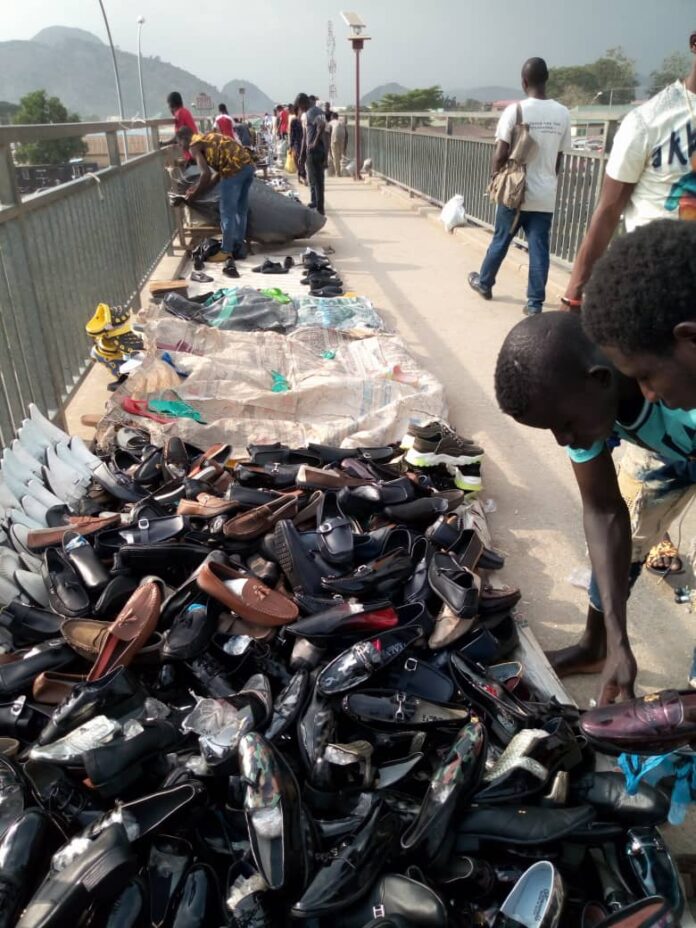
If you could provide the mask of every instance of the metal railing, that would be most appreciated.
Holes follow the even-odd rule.
[[[499,114],[484,113],[367,113],[361,120],[361,158],[372,160],[372,172],[388,181],[436,205],[442,205],[455,194],[462,194],[467,215],[478,224],[490,229],[494,227],[495,207],[489,200],[486,190],[490,177],[495,127]],[[559,178],[556,207],[551,234],[551,255],[555,261],[566,266],[572,264],[597,202],[604,173],[606,156],[603,152],[578,151],[564,154]],[[586,118],[574,120],[574,124],[583,126],[587,135],[596,127],[607,148],[610,144],[617,125],[616,114],[612,111],[613,118]],[[349,126],[351,137],[355,129],[354,124]],[[516,240],[525,244],[521,233]]]
[[[176,224],[168,206],[166,164],[171,158],[170,149],[159,149],[159,125],[171,125],[171,120],[152,120],[132,126],[142,132],[146,124],[152,151],[122,163],[116,134],[124,128],[117,123],[0,127],[0,446],[9,442],[32,400],[51,415],[60,410],[88,366],[90,345],[84,327],[98,303],[137,306],[140,290],[164,253],[171,247]],[[110,166],[81,178],[22,198],[19,192],[13,157],[14,144],[80,136],[93,133],[106,133]]]

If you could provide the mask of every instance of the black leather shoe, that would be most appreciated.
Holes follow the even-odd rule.
[[[225,904],[228,911],[232,928],[276,928],[277,923],[273,913],[268,888],[263,880],[250,864],[245,861],[239,861],[232,866],[229,872]]]
[[[281,568],[292,588],[305,593],[318,594],[323,591],[322,580],[334,572],[334,568],[327,564],[316,552],[307,550],[302,543],[301,535],[290,520],[280,520],[275,527],[273,537],[273,545],[276,557]]]
[[[266,740],[272,741],[284,734],[297,719],[303,709],[309,693],[310,679],[307,670],[299,670],[292,677],[288,684],[279,694],[274,703],[271,719],[264,733]]]
[[[205,651],[216,630],[222,607],[215,601],[198,590],[192,594],[192,601],[184,606],[174,618],[171,626],[164,639],[162,647],[162,656],[164,660],[191,660]]]
[[[458,807],[474,793],[480,782],[486,757],[487,738],[484,726],[477,720],[469,723],[461,729],[432,777],[417,818],[401,836],[401,845],[404,850],[413,852],[417,850],[418,860],[430,863],[435,860],[450,830],[450,825]]]
[[[385,862],[393,851],[398,838],[399,820],[395,814],[385,810],[384,804],[379,803],[367,821],[351,840],[339,849],[333,859],[320,869],[304,893],[292,908],[291,913],[294,917],[305,918],[320,917],[331,913],[358,900],[370,890]]]
[[[0,703],[0,736],[12,737],[25,742],[33,742],[47,723],[51,714],[50,709],[41,705],[29,702],[26,696],[18,696],[14,700]]]
[[[148,773],[157,774],[157,766],[154,762],[163,759],[164,754],[176,747],[182,737],[177,727],[168,720],[142,721],[143,731],[128,739],[118,738],[101,747],[86,751],[82,757],[85,770],[93,786],[103,797],[107,798],[122,794],[126,789]]]
[[[94,593],[102,590],[108,583],[110,579],[109,573],[97,556],[90,542],[77,531],[69,531],[64,534],[62,545],[64,555],[77,573],[85,589]]]
[[[138,586],[140,581],[138,577],[132,576],[125,572],[111,578],[104,588],[94,606],[94,616],[98,619],[111,619],[118,614]]]
[[[196,692],[215,698],[226,698],[234,694],[237,690],[237,686],[225,667],[215,656],[208,652],[204,652],[192,661],[186,663],[187,671],[193,679]]]
[[[98,836],[83,853],[61,870],[51,870],[30,901],[17,924],[23,928],[64,928],[68,925],[78,924],[83,915],[95,902],[116,897],[123,889],[136,869],[136,858],[132,852],[124,827],[114,823]]]
[[[344,576],[324,576],[321,583],[324,589],[346,596],[370,597],[372,599],[389,597],[412,573],[413,565],[410,556],[402,549],[398,549],[367,565],[361,565],[351,573]]]
[[[105,714],[114,719],[125,719],[130,714],[135,712],[144,704],[147,693],[132,673],[122,666],[118,666],[99,679],[76,684],[69,696],[55,709],[51,718],[37,740],[40,745],[49,744],[86,722],[97,715]]]
[[[320,556],[333,565],[350,565],[353,557],[353,534],[351,522],[342,512],[338,503],[336,491],[328,491],[323,494],[317,511],[316,522],[316,531]]]
[[[302,832],[300,794],[294,775],[279,753],[258,734],[251,732],[242,737],[239,747],[239,761],[241,780],[244,786],[244,806],[253,857],[261,875],[272,891],[290,887],[295,895],[305,887],[309,866]]]
[[[332,600],[328,607],[288,626],[286,631],[294,636],[307,638],[319,641],[337,636],[360,636],[373,632],[387,631],[399,624],[399,616],[387,599],[369,604],[353,602],[347,602],[341,598],[338,602]]]
[[[356,720],[368,725],[398,726],[403,728],[424,729],[447,725],[461,725],[470,720],[470,711],[466,706],[435,703],[397,690],[366,690],[344,696],[341,705],[344,712]]]
[[[11,825],[23,814],[25,807],[29,805],[29,798],[26,783],[19,766],[7,757],[0,755],[0,837],[4,834]]]
[[[38,809],[29,809],[10,826],[0,842],[0,928],[13,928],[17,916],[36,888],[41,876],[46,870],[52,854],[63,842],[64,838],[54,821],[46,812]]]
[[[176,836],[158,835],[151,842],[147,868],[150,905],[150,924],[154,926],[163,926],[169,923],[170,914],[177,898],[185,875],[192,862],[192,849],[190,843]]]
[[[41,806],[52,815],[57,817],[66,830],[74,830],[75,826],[84,828],[101,816],[104,810],[93,790],[89,790],[76,780],[70,777],[63,768],[46,762],[28,760],[24,767],[24,772],[35,796]]]
[[[677,921],[681,919],[685,906],[685,900],[681,885],[677,867],[659,830],[655,827],[647,826],[628,829],[624,859],[628,866],[634,883],[638,885],[643,896],[660,896],[666,899]]]
[[[29,689],[38,675],[46,671],[56,671],[66,667],[75,660],[75,655],[71,648],[61,639],[53,639],[40,644],[33,648],[20,660],[0,666],[0,698],[14,695]]]
[[[406,477],[400,477],[391,481],[350,488],[346,487],[340,490],[338,496],[338,503],[342,512],[349,516],[359,518],[365,518],[380,511],[385,507],[398,505],[409,502],[415,495],[414,484]]]
[[[327,744],[334,740],[336,725],[336,717],[331,704],[322,697],[316,686],[316,676],[313,676],[310,682],[311,695],[304,710],[298,720],[298,744],[301,756],[309,775],[315,777],[323,772],[317,769],[319,765],[323,763],[323,754]]]
[[[215,872],[208,864],[196,863],[189,870],[184,879],[177,902],[174,907],[171,922],[172,928],[206,928],[220,924],[222,915],[220,890]]]
[[[50,607],[56,614],[68,617],[80,617],[86,615],[90,610],[90,599],[75,568],[58,548],[48,548],[45,552],[41,572],[47,590]]]
[[[449,923],[447,908],[442,899],[430,886],[404,875],[387,873],[374,885],[367,896],[358,905],[336,914],[336,928],[364,928],[377,913],[379,920],[374,923],[385,928],[393,918],[407,919],[407,924],[427,928],[442,928]]]
[[[462,618],[473,618],[477,615],[481,582],[479,577],[471,570],[460,563],[453,554],[438,552],[432,556],[428,566],[428,580],[431,588],[456,615]]]
[[[95,919],[95,924],[102,925],[106,928],[138,928],[143,924],[147,911],[147,902],[145,889],[140,879],[136,878],[131,880],[122,892],[116,897],[114,901],[98,908]]]
[[[241,690],[227,697],[225,701],[230,703],[238,712],[235,724],[227,725],[224,729],[200,737],[199,742],[201,754],[211,771],[221,768],[237,757],[242,737],[248,732],[264,727],[272,712],[272,696],[269,679],[262,674],[255,674],[246,681]]]
[[[455,679],[467,699],[490,719],[492,729],[496,736],[503,744],[507,744],[520,729],[530,725],[533,716],[504,687],[488,675],[483,668],[469,661],[454,652],[451,656],[451,665]]]
[[[449,502],[444,497],[433,496],[414,500],[406,503],[386,507],[384,511],[385,516],[393,521],[422,526],[430,525],[435,519],[449,511]]]
[[[624,774],[613,771],[601,772],[589,773],[579,779],[571,780],[568,796],[569,804],[578,805],[587,803],[596,809],[599,819],[617,821],[626,826],[654,826],[663,824],[667,821],[670,805],[670,798],[660,789],[643,782],[638,783],[636,794],[628,795]]]
[[[322,669],[317,680],[318,691],[325,696],[333,696],[347,691],[367,682],[373,674],[381,670],[397,659],[402,652],[412,647],[415,642],[422,638],[423,630],[420,625],[412,625],[381,633],[371,638],[362,640],[340,654]]]
[[[63,617],[48,611],[24,604],[19,600],[15,599],[4,607],[0,615],[0,625],[11,632],[15,647],[20,648],[60,637],[60,628],[63,622]]]

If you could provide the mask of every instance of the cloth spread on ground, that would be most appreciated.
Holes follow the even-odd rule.
[[[339,297],[333,298],[305,297],[298,300],[298,326],[319,326],[359,335],[385,331],[384,321],[374,308],[370,300],[363,297]]]
[[[265,294],[253,288],[243,287],[239,288],[222,288],[216,291],[202,304],[187,299],[178,294],[167,294],[162,304],[169,314],[192,323],[230,331],[242,331],[249,332],[262,330],[284,332],[294,327],[297,321],[297,313],[294,303],[290,300],[282,301],[269,294]]]

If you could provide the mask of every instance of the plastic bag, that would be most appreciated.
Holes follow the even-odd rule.
[[[461,195],[455,195],[446,203],[441,212],[440,219],[449,233],[453,232],[454,228],[466,225],[468,221],[464,206],[464,197]]]
[[[294,153],[290,148],[286,156],[284,168],[287,173],[293,174],[297,172],[297,166]]]

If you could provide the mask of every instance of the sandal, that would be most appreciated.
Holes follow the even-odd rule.
[[[661,542],[651,548],[644,564],[649,572],[662,576],[669,575],[678,575],[684,573],[683,561],[680,556],[677,548],[672,542],[668,534],[665,534]]]

